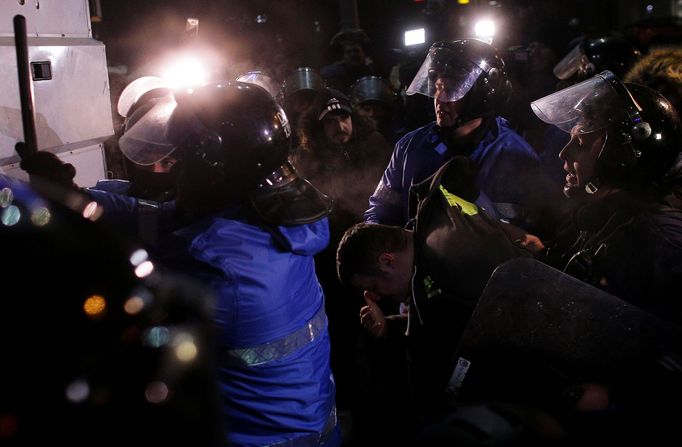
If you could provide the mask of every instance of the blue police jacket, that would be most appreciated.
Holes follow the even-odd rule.
[[[217,294],[216,322],[219,346],[219,377],[229,443],[241,446],[283,445],[299,446],[315,445],[334,446],[341,444],[335,409],[335,387],[330,366],[330,344],[324,307],[324,296],[316,275],[313,256],[328,245],[329,231],[327,218],[310,224],[285,227],[268,228],[226,216],[215,216],[174,232],[183,253],[188,255],[193,267],[181,269],[209,285]]]
[[[250,446],[277,445],[334,447],[340,445],[340,431],[336,422],[335,387],[330,366],[330,344],[322,290],[315,273],[314,256],[329,244],[329,228],[327,218],[305,225],[270,228],[240,220],[240,211],[236,209],[176,230],[178,222],[173,218],[174,202],[155,204],[150,202],[151,206],[160,207],[159,235],[162,239],[156,246],[156,259],[167,266],[195,278],[212,288],[217,298],[214,317],[218,335],[219,378],[229,445]],[[99,183],[87,193],[103,207],[107,220],[135,233],[135,229],[148,218],[140,215],[143,201],[125,195],[125,184]]]
[[[482,194],[477,204],[493,216],[513,223],[523,228],[529,227],[528,208],[533,208],[533,202],[537,200],[537,193],[547,188],[539,183],[539,158],[532,147],[510,127],[506,119],[496,116],[495,123],[469,155],[479,170],[476,180]],[[410,187],[426,179],[438,170],[452,155],[437,129],[436,123],[432,122],[405,135],[396,144],[390,161],[375,191],[369,201],[369,208],[365,213],[365,221],[403,226],[410,219],[408,207]]]

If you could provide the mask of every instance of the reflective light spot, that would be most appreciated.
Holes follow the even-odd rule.
[[[152,273],[154,269],[154,264],[150,261],[146,261],[141,264],[135,268],[135,275],[140,278],[143,278],[147,276]]]
[[[131,255],[129,259],[131,264],[134,266],[138,266],[143,262],[148,260],[148,253],[143,249],[139,249],[134,252]]]
[[[169,392],[168,388],[166,384],[160,381],[156,381],[148,384],[145,390],[145,397],[148,402],[155,404],[159,404],[164,402],[168,397]]]
[[[1,190],[0,191],[0,206],[1,208],[5,208],[12,203],[14,197],[13,196],[13,191],[8,187],[6,187]]]
[[[169,329],[164,326],[157,326],[148,330],[144,335],[143,342],[146,346],[150,346],[156,348],[163,346],[167,344],[170,338],[170,333]]]
[[[656,133],[654,136],[655,140],[661,140],[662,138],[662,134],[660,133]]]
[[[31,215],[31,222],[36,226],[41,227],[47,225],[51,219],[51,215],[50,210],[44,207],[40,207],[34,211]]]
[[[67,400],[74,403],[78,403],[83,402],[89,398],[90,394],[90,389],[89,384],[84,380],[80,379],[72,382],[66,387],[65,393]]]
[[[21,218],[21,212],[18,207],[14,205],[10,205],[5,208],[0,216],[0,220],[4,225],[8,226],[12,226],[18,223]]]
[[[648,14],[652,14],[654,10],[654,6],[652,4],[648,4],[645,8],[645,9]]]
[[[175,354],[179,361],[186,363],[193,361],[197,357],[198,349],[193,338],[190,334],[184,332],[179,334],[174,341],[175,349]]]
[[[138,296],[134,296],[129,298],[128,298],[124,304],[124,309],[127,314],[133,315],[139,313],[145,307],[145,303],[144,299]]]
[[[83,217],[90,220],[97,220],[101,214],[99,206],[96,202],[92,201],[87,204],[84,209],[82,213]]]
[[[83,308],[86,314],[92,317],[100,316],[104,312],[106,308],[106,302],[105,298],[99,295],[93,295],[86,299],[83,305]]]

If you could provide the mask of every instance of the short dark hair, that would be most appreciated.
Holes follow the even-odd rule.
[[[408,231],[401,227],[362,222],[354,225],[345,232],[339,244],[336,256],[337,272],[339,280],[344,284],[350,284],[351,277],[356,274],[369,275],[376,275],[380,273],[378,266],[378,258],[382,253],[403,251],[411,241]]]

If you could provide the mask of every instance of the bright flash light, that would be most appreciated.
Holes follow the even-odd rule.
[[[175,61],[166,69],[162,76],[163,79],[171,83],[176,88],[184,88],[203,85],[207,82],[207,75],[206,70],[200,60],[192,57],[187,57]]]
[[[425,42],[425,28],[420,28],[418,29],[405,31],[404,36],[404,46],[408,46],[420,44]]]
[[[495,33],[495,24],[492,20],[488,19],[481,19],[475,23],[474,30],[475,36],[490,43],[492,42],[493,37]]]

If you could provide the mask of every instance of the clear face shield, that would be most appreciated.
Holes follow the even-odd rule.
[[[569,134],[572,130],[582,133],[589,133],[604,129],[614,123],[628,120],[627,107],[616,89],[619,82],[610,72],[604,72],[587,80],[532,102],[531,107],[533,111],[542,121],[556,126]]]
[[[472,62],[460,57],[449,48],[437,48],[431,50],[406,91],[408,95],[419,94],[437,99],[443,102],[455,102],[464,97],[471,89],[483,70]]]
[[[171,155],[178,146],[169,138],[168,125],[170,118],[177,106],[174,96],[170,94],[161,99],[119,139],[119,146],[124,156],[134,163],[143,166],[151,166]]]
[[[566,80],[570,78],[580,71],[586,71],[585,69],[590,63],[588,57],[584,52],[580,43],[579,43],[554,67],[553,72],[556,77],[561,80]]]
[[[172,89],[173,87],[169,82],[155,76],[144,76],[135,80],[126,86],[119,97],[117,105],[117,110],[120,116],[124,117],[128,117],[131,107],[146,93],[158,89]]]

